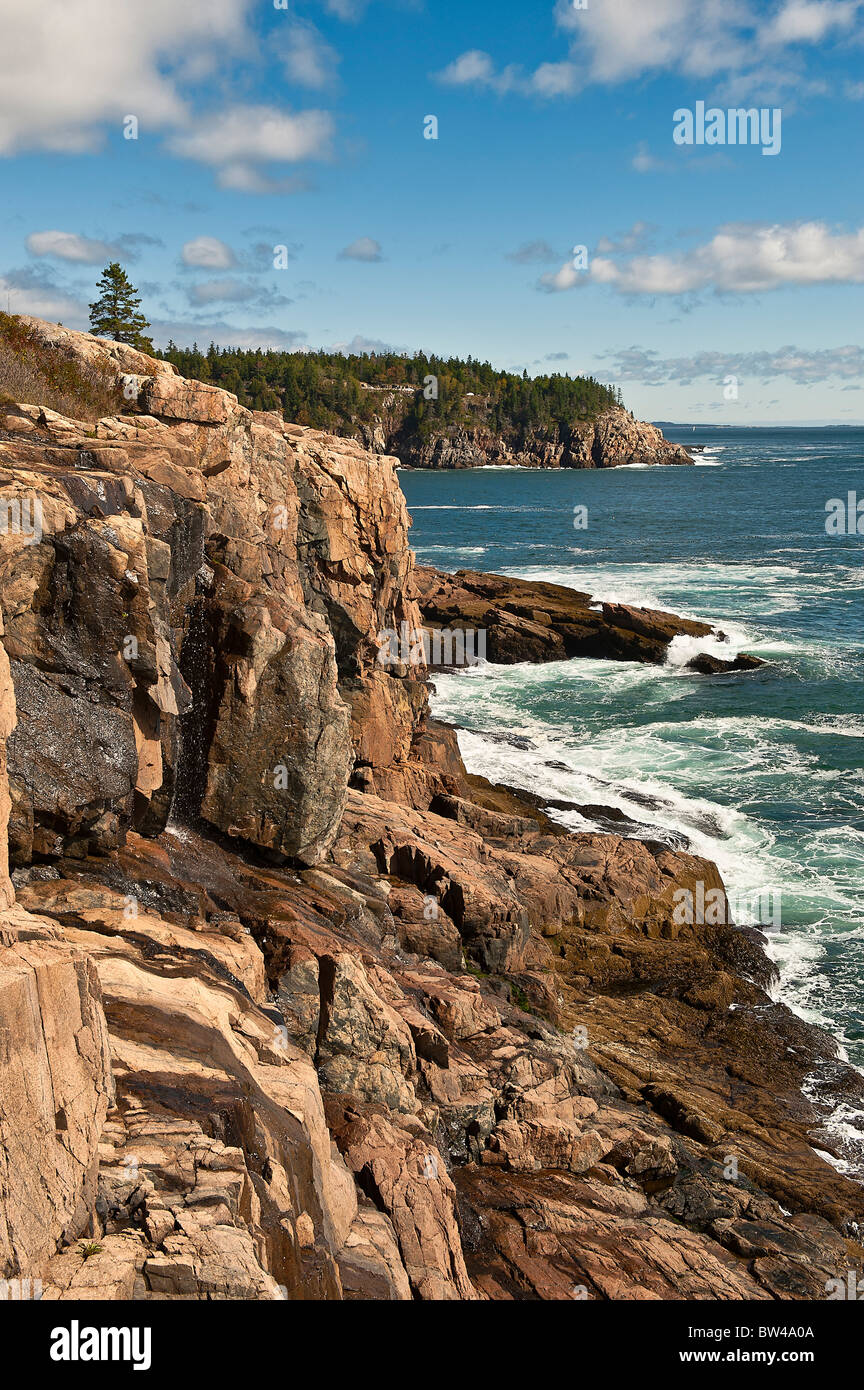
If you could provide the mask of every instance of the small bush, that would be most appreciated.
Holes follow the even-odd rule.
[[[78,1249],[78,1253],[85,1262],[103,1251],[103,1246],[99,1243],[94,1241],[80,1242]]]
[[[0,411],[16,403],[37,405],[77,419],[90,421],[122,412],[124,405],[122,393],[110,369],[82,363],[65,355],[61,350],[44,343],[35,332],[15,316],[0,312]]]

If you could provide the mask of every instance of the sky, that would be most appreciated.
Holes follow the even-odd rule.
[[[415,350],[480,358],[514,371],[587,373],[622,387],[625,403],[642,418],[721,424],[864,422],[864,0],[267,0],[3,0],[0,102],[0,307],[86,329],[100,271],[110,259],[122,263],[139,291],[156,343]],[[744,130],[726,112],[742,108],[758,115]]]

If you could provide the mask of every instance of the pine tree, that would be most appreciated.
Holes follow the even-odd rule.
[[[144,315],[140,313],[140,299],[119,262],[111,262],[105,269],[97,287],[99,298],[90,305],[90,329],[97,335],[130,345],[141,351],[153,353],[153,343],[144,333],[150,326]]]

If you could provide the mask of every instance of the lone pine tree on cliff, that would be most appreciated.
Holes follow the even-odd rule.
[[[140,298],[119,262],[111,262],[105,269],[97,287],[100,296],[90,306],[90,329],[97,335],[128,344],[141,351],[153,353],[153,343],[144,333],[150,326],[144,315],[140,312]]]

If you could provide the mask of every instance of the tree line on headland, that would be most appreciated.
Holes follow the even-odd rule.
[[[210,382],[237,395],[242,405],[258,410],[276,411],[294,423],[337,432],[380,417],[383,393],[401,389],[414,395],[404,412],[403,429],[422,438],[444,428],[472,422],[472,397],[482,408],[488,426],[499,431],[515,427],[540,431],[555,426],[561,431],[579,420],[593,419],[605,408],[622,404],[620,391],[593,378],[555,374],[536,377],[499,370],[474,358],[443,358],[418,352],[410,356],[389,351],[345,354],[331,351],[289,351],[222,348],[211,343],[207,350],[178,348],[172,341],[160,356],[174,363],[183,376]]]
[[[254,410],[280,412],[287,421],[339,433],[377,422],[383,413],[399,414],[401,432],[422,443],[445,429],[475,424],[481,414],[486,427],[497,432],[565,432],[579,421],[592,420],[609,406],[622,405],[621,391],[590,377],[555,374],[533,377],[498,369],[471,356],[444,358],[424,353],[312,351],[240,349],[211,344],[204,353],[197,346],[181,348],[172,341],[156,355],[175,364],[183,376],[214,384],[237,395],[242,405]],[[91,328],[96,333],[154,352],[137,292],[118,262],[107,265],[98,286],[99,298],[91,307]],[[386,402],[387,392],[405,395],[394,412]]]

